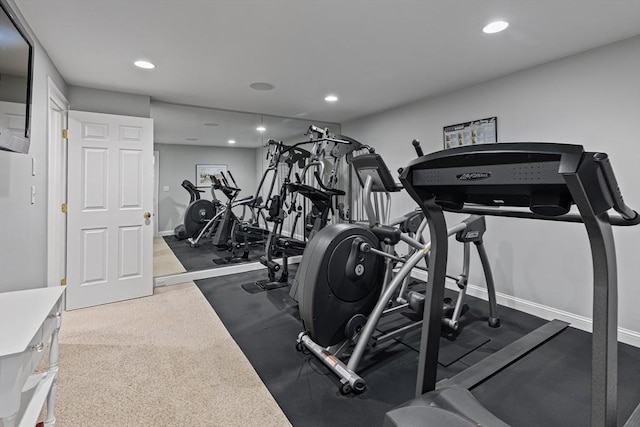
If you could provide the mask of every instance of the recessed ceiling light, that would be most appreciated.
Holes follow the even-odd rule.
[[[509,23],[505,21],[495,21],[490,23],[483,28],[483,32],[488,34],[497,33],[502,31],[506,29],[509,25]]]
[[[255,129],[260,132],[265,132],[266,130],[267,129],[263,126],[259,126]]]
[[[275,87],[274,85],[269,83],[263,82],[254,82],[249,85],[249,87],[255,90],[266,91],[274,89]]]
[[[198,141],[198,138],[186,138],[187,141]]]
[[[236,142],[237,141],[230,139],[232,140],[228,140],[228,143],[231,144],[235,144]]]
[[[211,122],[207,122],[202,124],[205,126],[212,127],[219,126],[219,124],[217,123]]]
[[[336,102],[338,99],[339,98],[335,95],[328,95],[323,99],[328,102]]]
[[[142,60],[138,60],[134,62],[134,65],[140,68],[147,69],[154,69],[155,67],[156,66],[152,63],[148,61]]]

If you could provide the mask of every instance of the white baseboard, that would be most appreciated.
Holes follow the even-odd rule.
[[[158,234],[159,237],[170,236],[174,235],[174,231],[172,230],[168,230],[164,231],[159,231]]]
[[[212,278],[259,270],[267,268],[258,262],[252,262],[250,263],[239,264],[197,271],[182,273],[154,278],[154,287],[173,285],[201,279]],[[288,258],[290,265],[299,263],[302,257],[302,255]],[[281,259],[275,259],[275,261],[281,261]]]
[[[496,298],[498,304],[548,320],[558,319],[569,323],[576,328],[588,332],[592,332],[592,320],[589,318],[519,298],[498,292],[496,292]],[[640,332],[618,327],[618,341],[640,348]],[[488,300],[488,293],[486,288],[471,284],[467,285],[467,294],[484,300]],[[427,279],[427,272],[414,269],[412,272],[412,277],[426,281]],[[447,279],[446,288],[458,291],[457,285],[452,280]]]

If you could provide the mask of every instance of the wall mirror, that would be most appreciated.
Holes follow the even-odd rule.
[[[185,212],[190,203],[190,193],[181,185],[186,179],[196,186],[201,199],[211,201],[215,198],[222,204],[229,202],[223,191],[213,190],[210,185],[198,183],[197,170],[207,170],[209,166],[226,170],[231,185],[241,189],[238,199],[255,195],[257,187],[268,164],[264,147],[269,139],[291,143],[306,140],[305,133],[311,125],[329,129],[334,133],[341,133],[339,124],[312,121],[302,118],[290,118],[188,106],[152,101],[151,106],[151,116],[154,120],[154,146],[156,162],[156,222],[158,226],[157,243],[167,243],[154,249],[155,264],[160,266],[154,273],[155,277],[212,269],[241,262],[256,262],[263,253],[259,250],[252,250],[248,260],[230,260],[231,253],[212,245],[211,236],[201,239],[194,248],[186,239],[180,240],[175,235],[175,229],[183,223]],[[162,260],[171,258],[172,253],[180,260],[182,266],[176,266]],[[242,208],[237,207],[232,210],[238,215],[242,215]],[[203,201],[201,206],[209,206]],[[245,216],[251,214],[245,210]],[[167,252],[166,245],[172,252]]]

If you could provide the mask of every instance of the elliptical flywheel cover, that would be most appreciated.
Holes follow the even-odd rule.
[[[301,294],[299,302],[300,315],[309,336],[318,344],[324,347],[339,343],[346,339],[345,328],[349,320],[356,315],[368,315],[376,304],[382,288],[384,272],[384,263],[381,257],[372,253],[364,253],[357,250],[361,243],[367,243],[373,248],[380,249],[380,243],[374,234],[365,227],[345,223],[330,225],[319,231],[308,244],[299,267],[301,271],[300,279]],[[347,262],[352,252],[356,250],[358,275],[348,271]]]
[[[191,237],[198,233],[206,224],[209,220],[215,216],[216,212],[216,207],[211,201],[203,199],[198,199],[189,205],[185,214],[184,223],[186,234]]]

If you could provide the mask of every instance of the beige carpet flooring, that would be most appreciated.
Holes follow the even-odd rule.
[[[56,413],[59,426],[290,426],[288,420],[207,301],[193,282],[157,288],[153,296],[63,313],[60,335],[59,385]]]
[[[162,237],[155,237],[153,241],[153,261],[154,259],[153,267],[154,277],[164,276],[174,274],[187,272],[186,270],[180,262],[175,256],[170,248]]]

